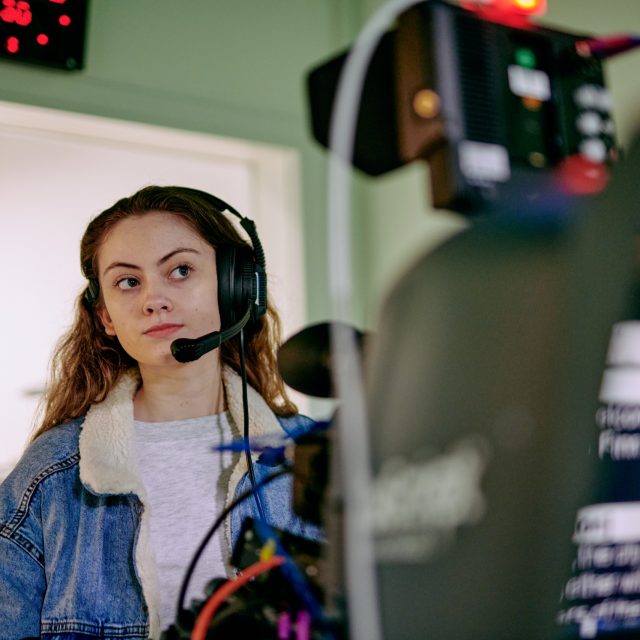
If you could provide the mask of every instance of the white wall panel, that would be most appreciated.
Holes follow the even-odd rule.
[[[0,290],[1,294],[0,327],[0,471],[16,461],[29,435],[40,389],[44,386],[50,352],[56,340],[71,322],[73,301],[84,286],[79,267],[79,241],[89,219],[121,197],[128,195],[147,184],[179,184],[211,191],[255,221],[265,249],[271,292],[282,314],[286,333],[297,331],[304,322],[302,243],[298,191],[298,163],[295,151],[159,127],[0,102]]]

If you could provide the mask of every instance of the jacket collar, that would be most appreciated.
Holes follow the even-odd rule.
[[[133,420],[133,398],[139,385],[139,373],[128,372],[120,377],[103,402],[94,405],[90,408],[84,421],[79,443],[80,455],[80,478],[84,485],[96,494],[129,494],[144,495],[144,490],[137,466]],[[264,399],[252,387],[248,387],[249,427],[252,437],[261,436],[281,431],[278,421]],[[243,423],[242,396],[242,380],[230,367],[224,367],[222,373],[227,408],[232,418],[231,422],[235,437],[241,437],[240,429]]]

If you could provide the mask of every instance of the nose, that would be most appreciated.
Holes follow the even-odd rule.
[[[148,281],[145,288],[145,295],[143,299],[143,313],[146,315],[152,315],[161,311],[170,312],[173,308],[173,304],[167,293],[161,283],[157,283],[152,281]]]

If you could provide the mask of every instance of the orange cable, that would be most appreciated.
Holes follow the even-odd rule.
[[[283,564],[286,560],[281,556],[273,556],[272,558],[257,562],[238,574],[236,578],[225,583],[208,599],[196,620],[191,636],[191,640],[206,640],[206,635],[210,622],[219,606],[231,595],[240,588],[255,577]]]

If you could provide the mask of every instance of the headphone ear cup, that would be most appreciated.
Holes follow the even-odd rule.
[[[221,324],[221,330],[233,325],[235,316],[234,295],[235,287],[234,276],[235,248],[228,246],[216,247],[216,259],[218,286],[218,301]]]
[[[255,322],[258,316],[264,313],[263,309],[255,304],[258,284],[256,275],[257,269],[252,250],[248,247],[221,246],[216,249],[216,257],[218,277],[218,300],[221,323],[221,329],[224,330],[240,320],[246,312],[247,308],[251,305],[251,323]],[[264,284],[260,297],[266,299],[266,277],[262,277]]]
[[[99,285],[97,280],[93,278],[88,278],[87,286],[84,292],[84,300],[85,304],[91,307],[95,306],[98,301],[100,293]]]

